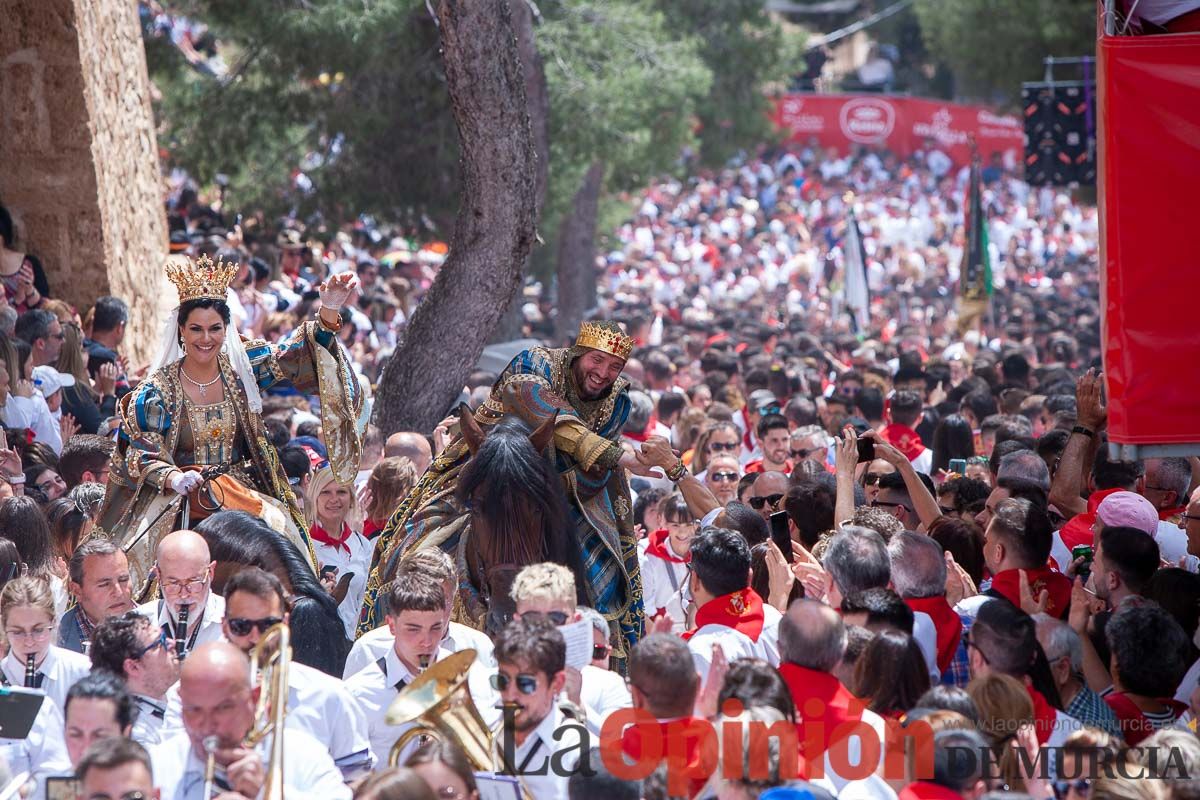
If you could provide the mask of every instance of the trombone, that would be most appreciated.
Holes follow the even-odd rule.
[[[475,649],[466,649],[454,653],[424,669],[392,702],[384,718],[389,725],[414,725],[398,737],[389,754],[388,766],[397,766],[403,751],[414,738],[424,736],[437,740],[449,739],[459,745],[475,770],[482,772],[499,772],[516,776],[515,771],[495,748],[493,734],[481,716],[468,690],[468,672],[476,657]],[[522,780],[517,776],[525,800],[533,798]]]
[[[280,623],[265,631],[251,654],[251,686],[261,685],[254,716],[254,725],[242,741],[245,747],[254,748],[268,736],[272,736],[269,759],[260,796],[263,800],[283,800],[283,774],[284,726],[289,692],[288,675],[290,660],[290,632],[286,623]],[[205,800],[211,797],[216,767],[214,755],[216,741],[210,749],[207,738],[204,745],[208,753],[205,775]]]

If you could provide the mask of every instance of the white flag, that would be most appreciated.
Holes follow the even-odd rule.
[[[869,326],[869,291],[867,281],[865,258],[861,236],[852,206],[848,206],[847,228],[843,243],[844,265],[844,292],[846,310],[853,315],[856,333],[865,334]]]

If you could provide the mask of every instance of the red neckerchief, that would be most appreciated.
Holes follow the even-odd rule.
[[[763,459],[756,459],[747,463],[743,470],[745,474],[765,472]],[[795,466],[789,458],[785,463],[784,469],[780,471],[786,474],[790,474]]]
[[[1170,521],[1173,519],[1186,512],[1186,505],[1164,510],[1159,510],[1159,517],[1160,521]]]
[[[1069,608],[1072,583],[1066,576],[1046,566],[1035,569],[1025,569],[1032,597],[1036,600],[1044,589],[1048,594],[1048,602],[1046,612],[1052,616],[1061,618],[1065,616]],[[991,590],[1001,595],[1019,608],[1020,604],[1020,569],[1007,569],[993,576]]]
[[[676,556],[668,541],[669,531],[665,529],[659,529],[649,535],[645,554],[653,556],[672,563],[690,563],[690,553],[684,558]]]
[[[798,711],[797,733],[802,757],[808,764],[820,760],[821,754],[828,750],[834,740],[834,732],[841,728],[844,737],[847,726],[843,727],[841,723],[860,721],[867,706],[856,697],[832,674],[809,669],[786,661],[779,666],[778,671],[788,687]],[[814,726],[808,733],[815,736],[812,743],[806,741],[806,726],[810,723]],[[815,744],[820,749],[812,753],[806,750],[807,744]],[[806,709],[807,700],[817,700],[812,705]],[[820,734],[820,741],[816,741],[816,734]],[[816,710],[815,715],[807,712]]]
[[[685,788],[688,797],[695,797],[705,786],[709,776],[703,775],[701,769],[703,762],[716,763],[716,738],[704,735],[713,729],[708,721],[693,716],[669,721],[656,721],[657,729],[650,722],[638,722],[626,728],[621,737],[621,751],[636,762],[640,762],[644,751],[660,752],[664,759],[669,759],[668,773],[678,776],[677,781],[691,776]],[[651,743],[647,746],[643,740],[660,737],[660,742],[657,746]],[[671,789],[677,795],[681,787],[677,785]],[[705,759],[705,747],[712,750]],[[680,741],[683,745],[682,752],[677,748]]]
[[[386,518],[379,520],[374,520],[368,519],[364,521],[363,536],[369,540],[375,537],[383,530],[386,525],[387,519]]]
[[[314,522],[309,531],[311,538],[316,541],[333,547],[336,549],[340,549],[344,548],[347,554],[351,552],[349,547],[346,543],[353,533],[348,524],[344,522],[342,528],[342,536],[337,539],[333,538],[319,523]]]
[[[913,429],[907,426],[896,423],[892,423],[884,428],[880,433],[884,440],[901,451],[909,461],[916,459],[925,451],[920,435]]]
[[[1044,696],[1030,685],[1026,684],[1026,688],[1032,700],[1034,709],[1034,725],[1037,738],[1040,745],[1046,745],[1057,724],[1057,710],[1048,702]]]
[[[1144,714],[1126,694],[1114,691],[1103,698],[1116,717],[1127,744],[1134,747],[1156,731]],[[1159,698],[1158,701],[1172,710],[1177,720],[1187,709],[1187,705],[1168,698]]]
[[[745,431],[742,442],[744,447],[749,451],[754,450],[754,439],[749,418],[748,404],[742,408],[740,412],[742,416],[745,427]]]
[[[691,630],[683,633],[682,637],[686,640],[690,639],[699,629],[711,624],[719,625],[737,630],[750,638],[753,642],[757,642],[764,625],[763,599],[752,589],[748,587],[742,590],[718,597],[706,603],[697,610],[695,618],[695,627]]]
[[[962,631],[962,620],[949,604],[944,595],[922,598],[906,598],[905,603],[915,612],[922,612],[929,615],[935,624],[937,645],[937,663],[940,671],[944,673],[948,670],[958,648]]]
[[[1096,520],[1096,511],[1101,502],[1109,495],[1124,490],[1118,488],[1093,492],[1089,497],[1087,503],[1087,511],[1071,518],[1059,531],[1060,537],[1067,549],[1070,550],[1077,546],[1094,546],[1094,537],[1093,526]]]
[[[637,433],[626,431],[622,434],[627,438],[639,442],[645,442],[649,437],[653,435],[657,424],[657,417],[656,413],[652,413],[650,418],[646,426],[642,432]]]
[[[917,781],[903,788],[898,795],[898,800],[962,800],[962,795],[948,788],[929,781]]]

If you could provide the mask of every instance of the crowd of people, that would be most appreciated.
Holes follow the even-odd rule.
[[[49,267],[23,249],[8,213],[0,209],[0,381],[5,438],[0,449],[1,707],[17,712],[22,697],[43,697],[26,736],[0,739],[0,760],[40,798],[71,778],[80,797],[257,798],[271,779],[293,798],[878,798],[1007,797],[1144,800],[1191,797],[1199,787],[1200,459],[1114,460],[1109,454],[1100,359],[1096,209],[1048,189],[1030,188],[1000,159],[983,170],[994,292],[985,317],[960,316],[956,291],[965,240],[962,200],[968,176],[932,145],[909,159],[867,150],[838,155],[813,145],[764,149],[723,170],[658,181],[643,191],[595,264],[599,301],[592,314],[619,323],[632,349],[600,350],[615,367],[587,396],[623,392],[611,461],[632,503],[605,507],[636,534],[620,572],[636,596],[620,623],[596,597],[595,575],[572,564],[525,563],[511,579],[512,612],[491,635],[463,623],[461,592],[469,565],[441,547],[398,548],[387,583],[372,589],[393,511],[479,443],[451,417],[433,430],[383,434],[371,424],[371,388],[445,256],[445,247],[363,220],[339,229],[231,215],[189,186],[173,186],[168,208],[173,254],[231,266],[217,293],[179,278],[179,383],[125,355],[126,302],[108,295],[79,310],[55,298]],[[404,689],[438,664],[456,660],[480,725],[496,731],[492,770],[481,770],[474,743],[455,735],[401,738],[417,721],[392,708]],[[130,548],[113,531],[155,527],[152,499],[192,495],[200,481],[181,467],[184,452],[203,468],[231,461],[263,499],[216,509]],[[243,438],[200,457],[208,352],[225,327],[246,337],[247,370],[234,419]],[[261,736],[251,661],[265,632],[284,622],[292,633],[285,730]],[[867,325],[855,324],[844,298],[848,205],[861,228],[870,303]],[[553,290],[526,286],[525,334],[557,346]],[[360,448],[347,448],[320,365],[330,357],[353,376],[336,408],[360,430]],[[485,422],[501,375],[472,371],[461,398]],[[928,733],[930,758],[889,759],[893,743],[918,730]],[[286,737],[279,776],[269,770],[271,736]],[[167,432],[190,425],[195,440],[186,446]],[[364,632],[373,590],[383,612]],[[590,352],[582,337],[566,358]]]

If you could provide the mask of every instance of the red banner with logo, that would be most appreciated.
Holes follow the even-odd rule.
[[[931,140],[958,165],[969,163],[970,153],[968,136],[973,134],[984,164],[996,153],[1011,163],[1020,162],[1024,152],[1024,130],[1022,120],[1016,116],[996,114],[987,107],[914,98],[879,95],[790,94],[776,99],[775,122],[784,130],[790,132],[789,140],[802,145],[814,141],[824,148],[843,153],[858,145],[884,147],[903,158],[926,148]]]
[[[1195,227],[1200,216],[1200,134],[1200,33],[1138,36],[1103,36],[1099,43],[1099,172],[1104,363],[1108,392],[1108,428],[1110,441],[1127,445],[1183,445],[1187,452],[1200,454],[1200,381],[1193,377],[1200,354],[1200,327],[1196,323],[1196,298],[1200,296],[1200,271]]]

